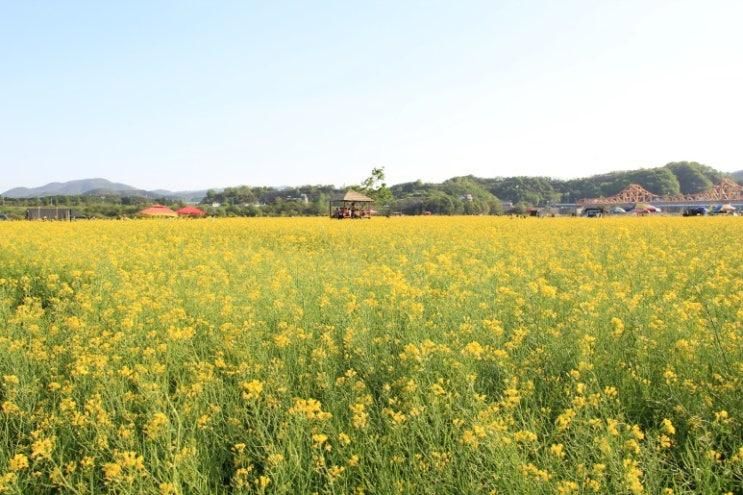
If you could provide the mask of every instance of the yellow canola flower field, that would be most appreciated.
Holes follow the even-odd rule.
[[[519,219],[472,217],[464,218],[376,218],[370,221],[334,221],[327,219],[222,219],[0,224],[0,494],[205,494],[209,493],[428,494],[702,494],[741,493],[743,481],[743,219],[734,218]]]

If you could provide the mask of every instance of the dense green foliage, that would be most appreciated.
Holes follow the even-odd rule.
[[[412,214],[427,210],[433,213],[453,214],[472,213],[487,213],[500,211],[501,202],[541,206],[558,203],[571,203],[583,198],[612,196],[634,182],[659,195],[692,194],[707,190],[727,175],[710,167],[694,162],[674,162],[661,167],[608,173],[579,179],[563,180],[544,177],[527,177],[479,178],[471,176],[454,178],[439,184],[423,183],[419,181],[397,185],[392,187],[400,212]],[[473,201],[468,206],[464,201],[467,194],[471,194]]]
[[[500,201],[482,184],[480,179],[469,176],[452,178],[440,184],[423,183],[419,181],[392,186],[392,191],[396,199],[396,210],[405,214],[419,214],[427,211],[436,214],[487,214],[500,212]]]
[[[211,214],[218,216],[314,216],[327,214],[328,208],[328,201],[337,191],[333,185],[309,185],[300,187],[284,188],[242,186],[227,188],[220,192],[212,190],[207,191],[206,197],[201,202]]]
[[[388,187],[385,181],[385,176],[384,167],[378,167],[373,169],[369,177],[364,180],[361,185],[355,188],[374,200],[378,208],[388,213],[394,202],[394,198],[391,191]]]

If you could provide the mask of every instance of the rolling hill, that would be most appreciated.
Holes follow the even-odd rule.
[[[30,198],[54,196],[74,196],[78,195],[89,196],[139,196],[153,199],[158,198],[176,199],[186,201],[200,201],[206,194],[206,190],[194,191],[180,191],[156,190],[150,191],[134,187],[126,184],[113,182],[103,178],[92,178],[62,182],[53,182],[42,186],[30,188],[24,187],[17,187],[0,194],[7,198]]]
[[[17,198],[38,197],[60,195],[81,195],[96,190],[102,190],[116,192],[123,192],[136,191],[137,189],[131,186],[119,183],[115,183],[103,178],[94,178],[90,179],[74,180],[66,182],[54,182],[38,187],[29,188],[23,187],[12,188],[1,195],[10,198]]]

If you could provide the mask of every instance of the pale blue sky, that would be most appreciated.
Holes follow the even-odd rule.
[[[145,188],[189,189],[237,184],[290,185],[309,183],[349,184],[361,180],[373,166],[386,166],[389,181],[440,180],[456,175],[543,175],[573,177],[612,170],[654,166],[677,160],[695,160],[729,171],[743,168],[743,1],[399,1],[353,2],[147,1],[0,0],[0,189],[88,177],[103,177]]]

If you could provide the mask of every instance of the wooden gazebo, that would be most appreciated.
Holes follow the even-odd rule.
[[[374,200],[365,195],[355,191],[349,190],[345,194],[335,197],[329,201],[329,214],[331,218],[336,218],[340,219],[347,218],[371,218],[372,211],[371,206]]]

